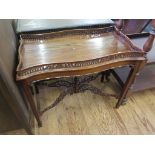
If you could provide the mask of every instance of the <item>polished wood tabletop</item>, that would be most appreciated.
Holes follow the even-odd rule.
[[[101,28],[79,29],[75,29],[56,32],[47,33],[39,34],[25,34],[21,35],[21,43],[19,49],[19,64],[17,68],[17,80],[21,80],[29,77],[43,73],[51,72],[77,70],[81,70],[101,66],[106,63],[111,63],[115,61],[119,62],[118,61],[134,59],[143,59],[143,52],[132,44],[129,39],[125,37],[118,31],[114,30],[114,27],[110,27],[106,28]]]

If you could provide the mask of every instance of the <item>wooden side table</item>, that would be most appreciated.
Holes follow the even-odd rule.
[[[17,69],[16,79],[20,82],[22,87],[29,102],[29,104],[40,127],[42,125],[41,118],[40,118],[43,113],[58,104],[62,100],[65,95],[70,94],[82,92],[88,90],[96,94],[103,95],[101,96],[107,95],[118,98],[118,101],[115,108],[117,108],[121,105],[126,98],[126,96],[138,72],[142,68],[146,61],[145,54],[142,50],[133,45],[129,38],[120,32],[116,27],[110,26],[111,27],[98,28],[78,29],[74,29],[54,32],[39,34],[25,34],[21,35],[19,51],[19,63]],[[63,85],[67,87],[60,95],[58,99],[50,106],[40,111],[36,108],[30,88],[32,84],[38,81],[63,77],[73,77],[73,83],[68,83],[65,81],[60,81],[54,85],[61,86]],[[122,90],[119,95],[104,93],[97,88],[86,83],[96,78],[99,74],[99,73],[110,69],[129,65],[131,69],[124,86]],[[92,76],[92,74],[96,73],[96,76]]]

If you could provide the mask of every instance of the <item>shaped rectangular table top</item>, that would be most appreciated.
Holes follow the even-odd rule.
[[[41,73],[46,72],[63,71],[89,68],[92,67],[96,67],[107,61],[114,61],[116,56],[121,59],[124,58],[124,53],[128,53],[137,52],[141,57],[142,55],[141,50],[133,46],[128,39],[123,37],[119,33],[114,30],[114,27],[109,27],[107,28],[101,28],[79,29],[65,30],[63,31],[47,33],[39,34],[27,34],[21,35],[21,41],[19,51],[19,64],[17,68],[17,71],[19,74],[17,79],[20,79],[19,75],[23,76],[23,77],[27,74],[32,75]]]

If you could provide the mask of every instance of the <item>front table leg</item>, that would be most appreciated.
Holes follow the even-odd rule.
[[[127,94],[136,77],[137,73],[139,72],[141,63],[137,63],[133,68],[132,67],[128,76],[124,86],[120,94],[120,96],[116,105],[116,108],[119,108],[120,104],[121,106],[124,100],[125,102]]]
[[[41,121],[39,112],[36,107],[35,104],[32,94],[30,89],[30,85],[25,81],[23,81],[22,84],[24,92],[27,98],[32,111],[38,123],[38,126],[41,127],[42,126],[42,122]]]

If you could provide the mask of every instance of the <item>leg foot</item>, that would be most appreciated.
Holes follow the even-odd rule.
[[[38,122],[38,127],[42,127],[42,122]]]
[[[122,105],[126,105],[128,100],[127,99],[128,98],[123,99],[121,106]]]

